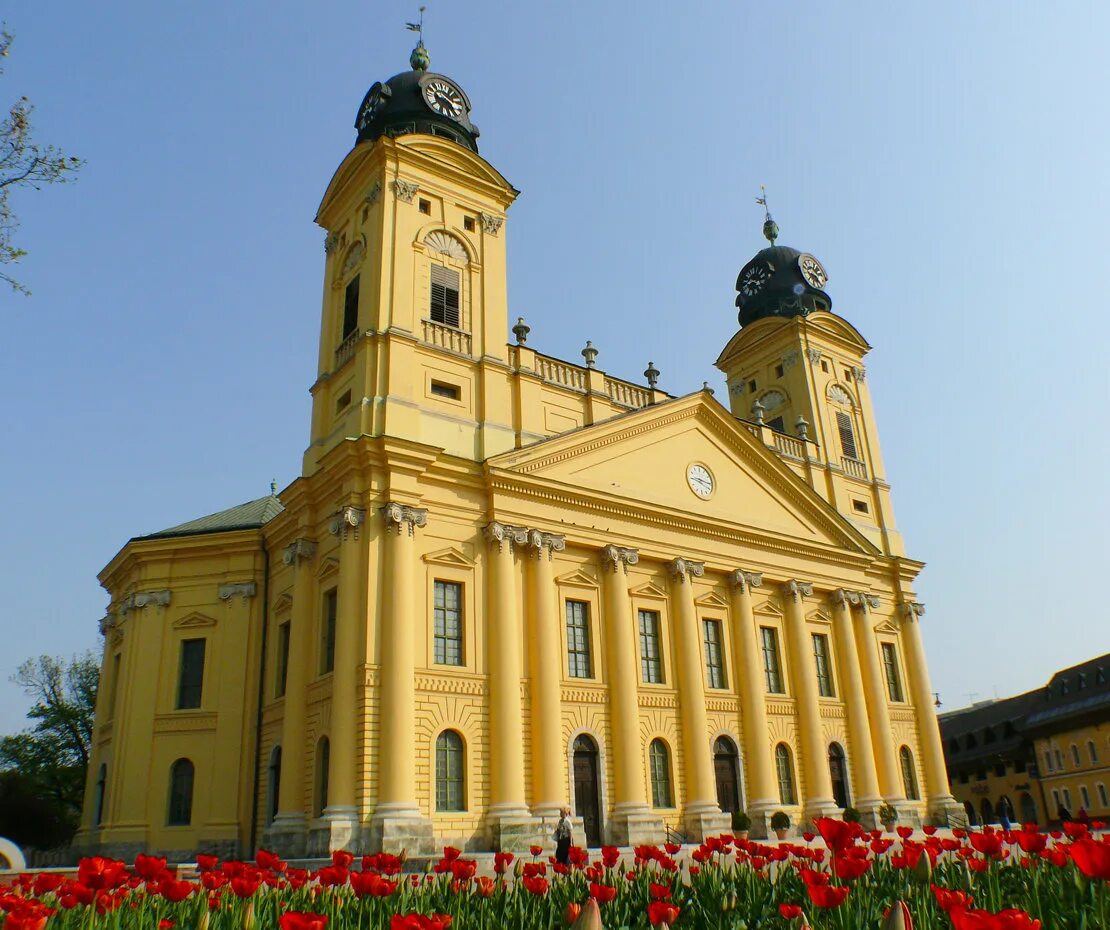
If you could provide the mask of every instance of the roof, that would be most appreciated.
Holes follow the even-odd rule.
[[[155,539],[259,528],[267,523],[283,511],[284,507],[278,497],[272,494],[265,497],[243,503],[230,508],[173,526],[158,532],[139,537],[139,539]]]
[[[1030,728],[1041,728],[1057,722],[1081,717],[1110,708],[1110,654],[1105,654],[1056,673],[1045,687],[1039,691],[1037,705],[1032,710],[1025,724]]]
[[[942,736],[945,742],[945,755],[950,765],[1021,752],[1025,737],[1023,731],[1026,717],[1036,706],[1040,696],[1040,691],[1031,691],[1005,699],[979,703],[966,708],[939,715]]]

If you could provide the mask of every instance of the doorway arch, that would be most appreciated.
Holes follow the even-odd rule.
[[[588,734],[581,734],[574,739],[572,757],[572,770],[576,816],[582,818],[585,835],[585,846],[590,847],[600,847],[602,838],[601,789],[600,782],[600,756],[597,743]]]
[[[983,798],[980,804],[980,809],[981,821],[983,825],[991,824],[994,820],[994,811],[991,803],[988,798]]]
[[[834,800],[837,806],[842,809],[850,807],[850,800],[845,753],[839,743],[833,742],[828,746],[828,763]]]
[[[733,813],[741,810],[741,799],[739,769],[739,754],[736,744],[727,736],[721,735],[713,743],[714,767],[718,804],[722,812]]]
[[[1022,823],[1038,823],[1038,814],[1036,804],[1034,799],[1030,793],[1026,792],[1021,795],[1019,800],[1021,811]]]

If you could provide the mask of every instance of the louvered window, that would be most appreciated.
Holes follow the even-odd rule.
[[[848,413],[837,411],[836,416],[843,456],[859,461],[855,438],[853,430],[851,417]]]
[[[459,273],[442,265],[434,264],[431,267],[431,286],[430,319],[435,322],[458,328],[460,324],[460,278]]]

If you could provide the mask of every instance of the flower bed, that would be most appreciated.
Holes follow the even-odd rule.
[[[842,821],[819,820],[820,837],[806,833],[804,843],[770,846],[726,836],[709,839],[680,864],[680,846],[638,847],[627,861],[616,848],[605,847],[597,860],[574,848],[569,868],[541,858],[537,847],[530,858],[497,853],[492,876],[478,874],[478,863],[450,847],[427,874],[403,874],[404,860],[384,853],[356,859],[347,852],[334,853],[331,864],[312,872],[294,868],[262,850],[254,863],[220,862],[213,857],[198,856],[199,881],[177,880],[160,857],[138,856],[133,866],[98,856],[81,861],[76,880],[48,873],[22,875],[0,895],[4,930],[154,930],[350,930],[388,927],[392,930],[503,930],[578,927],[777,930],[873,928],[955,930],[1110,930],[1110,842],[1078,824],[1067,824],[1065,833],[1043,834],[1033,830],[965,832],[941,839],[930,827],[920,842],[904,828],[896,840]]]

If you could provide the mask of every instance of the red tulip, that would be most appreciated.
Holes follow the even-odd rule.
[[[98,890],[117,887],[127,881],[127,867],[123,862],[100,856],[94,856],[80,860],[78,867],[78,881],[86,887],[91,889]]]
[[[652,901],[647,908],[647,915],[650,923],[653,927],[664,926],[670,926],[678,919],[681,909],[671,903],[663,901]]]
[[[1089,838],[1085,837],[1075,841],[1068,850],[1072,859],[1081,872],[1089,879],[1101,879],[1110,881],[1110,845],[1105,842],[1097,842]]]
[[[487,876],[478,876],[475,881],[475,891],[482,897],[491,897],[495,889],[495,881]]]
[[[569,902],[566,907],[564,914],[564,921],[568,926],[573,925],[578,918],[582,910],[582,905],[574,902]]]
[[[539,877],[530,877],[526,876],[521,879],[524,888],[534,895],[541,896],[545,896],[549,889],[549,883],[545,878]]]
[[[649,887],[649,891],[652,898],[658,900],[663,900],[670,899],[672,894],[670,886],[654,883],[650,883]]]
[[[171,878],[166,878],[160,884],[158,890],[162,897],[171,902],[176,903],[184,900],[194,891],[196,886],[192,883],[188,881],[178,881]]]
[[[827,846],[834,854],[853,844],[862,831],[858,824],[830,818],[815,818],[814,823]]]
[[[970,834],[969,839],[972,846],[975,850],[988,856],[995,858],[999,858],[1002,845],[1002,836],[992,831],[988,832],[985,831],[980,833],[974,833]]]
[[[618,863],[620,856],[620,852],[617,847],[609,846],[602,846],[602,860],[606,868],[614,868]]]
[[[800,904],[786,903],[779,904],[779,912],[782,917],[787,920],[792,920],[801,916],[802,912],[802,908]]]
[[[134,871],[146,881],[159,879],[166,870],[167,861],[165,857],[156,857],[140,853],[136,855],[134,862]]]
[[[922,828],[924,833],[928,836],[932,836],[935,835],[938,829],[936,825],[927,825]]]
[[[514,855],[510,852],[496,852],[494,859],[494,871],[498,874],[504,874],[508,867],[514,861]]]
[[[284,872],[287,865],[278,855],[264,849],[258,849],[255,860],[259,868],[279,873]]]
[[[197,854],[196,859],[196,863],[199,871],[204,872],[211,871],[217,868],[219,864],[219,857],[214,855],[204,854]]]
[[[986,859],[970,858],[967,861],[968,868],[976,872],[986,872],[989,867],[989,863]]]
[[[385,878],[377,872],[365,871],[350,872],[348,878],[352,889],[357,897],[385,897],[393,894],[397,887],[397,882]]]
[[[534,845],[530,847],[530,852],[533,857],[538,857],[543,851],[543,847],[538,845]]]
[[[260,876],[254,875],[237,875],[230,879],[231,888],[237,897],[244,899],[252,897],[257,891],[261,882]]]
[[[172,930],[172,928],[176,926],[176,921],[168,918],[164,918],[159,921],[158,926],[159,930]]]
[[[331,858],[333,867],[344,869],[349,869],[355,858],[353,854],[345,850],[337,850],[332,852]]]
[[[896,829],[898,836],[903,839],[908,839],[913,833],[913,828],[906,826],[898,826]]]
[[[33,893],[40,897],[48,893],[54,892],[64,883],[65,879],[63,875],[58,873],[40,873],[33,878]]]
[[[1038,853],[1046,848],[1048,838],[1046,835],[1036,832],[1023,831],[1017,834],[1017,842],[1023,852],[1030,853]]]
[[[931,885],[932,889],[938,905],[945,913],[949,913],[955,909],[960,908],[966,909],[972,905],[972,896],[964,892],[935,885]]]
[[[682,849],[681,845],[672,843],[665,843],[664,848],[668,855],[674,856]]]
[[[606,904],[614,900],[617,894],[617,888],[596,883],[590,883],[590,897],[597,900],[599,904]]]
[[[847,881],[855,880],[867,872],[872,864],[870,860],[844,856],[836,856],[833,861],[834,870],[838,878]]]
[[[823,909],[835,908],[843,904],[848,896],[850,889],[846,886],[835,887],[837,886],[812,884],[807,886],[807,890],[814,905]]]

